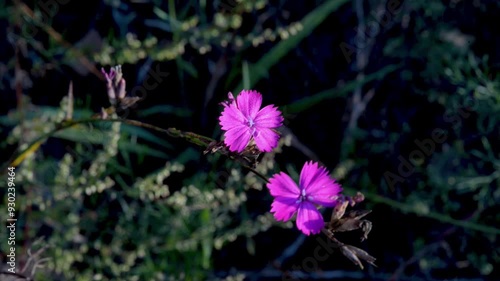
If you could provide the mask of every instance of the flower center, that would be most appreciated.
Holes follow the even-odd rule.
[[[302,188],[301,193],[298,198],[296,202],[296,203],[300,203],[306,201],[311,201],[315,198],[313,196],[309,196],[306,194],[306,190]]]
[[[300,194],[298,199],[297,202],[297,203],[301,203],[301,202],[309,200],[308,199],[306,194],[306,190],[304,189],[302,189],[301,194]]]
[[[247,120],[247,124],[251,129],[254,125],[255,124],[253,119],[252,118],[248,118]]]
[[[254,128],[255,123],[253,119],[249,117],[246,121],[246,125],[252,130],[249,131],[251,136],[255,138],[258,136],[259,132],[255,127]]]

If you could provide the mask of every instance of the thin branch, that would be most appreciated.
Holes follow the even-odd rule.
[[[375,90],[371,89],[363,96],[363,89],[364,83],[360,83],[365,79],[365,71],[371,51],[375,42],[375,38],[367,38],[366,34],[368,34],[363,5],[364,1],[360,0],[356,0],[354,4],[358,22],[356,38],[363,43],[356,48],[356,69],[358,72],[356,79],[357,85],[353,92],[353,95],[351,101],[351,110],[349,114],[349,119],[347,124],[345,136],[342,142],[344,144],[351,142],[353,138],[352,134],[357,126],[358,120],[365,111],[368,104],[375,94]],[[345,154],[349,150],[346,150]]]
[[[104,122],[118,122],[140,127],[151,129],[163,133],[170,135],[168,136],[183,138],[190,142],[199,146],[205,147],[214,140],[204,136],[189,132],[184,132],[174,128],[165,129],[135,120],[119,119],[109,119],[87,118],[88,119],[72,120],[65,120],[58,124],[50,131],[40,136],[30,143],[26,148],[19,152],[17,151],[13,154],[8,162],[3,165],[3,171],[8,166],[18,166],[22,161],[21,157],[28,153],[36,146],[41,145],[44,141],[52,136],[57,132],[67,129],[79,124],[88,124]]]
[[[246,169],[247,169],[256,175],[260,178],[265,182],[268,183],[269,181],[264,175],[257,171],[253,168],[247,165],[240,162],[242,166]]]
[[[50,131],[42,135],[30,143],[26,148],[19,152],[16,151],[6,163],[2,166],[2,171],[7,171],[7,166],[16,166],[20,164],[26,156],[27,154],[31,153],[47,139],[53,136],[57,132],[67,129],[79,124],[88,124],[104,122],[118,122],[149,129],[166,134],[172,137],[185,139],[189,142],[201,147],[206,148],[211,143],[216,141],[212,139],[195,133],[182,131],[175,128],[169,128],[165,129],[135,120],[123,119],[110,119],[88,118],[87,119],[75,120],[65,120],[57,125]],[[266,182],[269,180],[263,175],[248,165],[240,161],[236,161],[244,168],[250,171]]]

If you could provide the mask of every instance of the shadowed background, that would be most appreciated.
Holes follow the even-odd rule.
[[[331,251],[316,236],[304,237],[292,223],[277,223],[269,212],[272,199],[262,180],[222,154],[203,155],[203,148],[158,132],[121,123],[82,124],[54,134],[33,149],[16,169],[17,265],[28,276],[36,263],[35,280],[415,280],[493,280],[499,273],[499,250],[500,146],[499,27],[493,24],[500,10],[498,1],[346,1],[233,1],[89,1],[55,0],[51,1],[0,1],[0,84],[1,162],[4,167],[17,147],[25,148],[67,116],[69,86],[72,81],[73,120],[87,118],[110,106],[100,69],[121,64],[129,96],[141,97],[139,102],[116,115],[161,127],[193,132],[218,140],[222,139],[218,119],[228,92],[251,88],[263,94],[264,103],[280,106],[285,118],[279,150],[262,156],[256,170],[268,177],[281,170],[297,178],[304,161],[315,160],[326,166],[351,195],[360,190],[367,198],[358,208],[373,210],[366,218],[374,223],[368,241],[359,242],[361,231],[339,234],[340,240],[362,248],[377,258],[377,268],[368,265],[362,271],[337,251]],[[6,261],[8,246],[3,237],[0,246],[2,260]],[[2,189],[1,211],[7,209],[6,189]],[[327,257],[316,255],[318,246]]]

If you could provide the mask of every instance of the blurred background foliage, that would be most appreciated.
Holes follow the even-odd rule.
[[[284,279],[395,280],[487,280],[500,275],[499,229],[500,169],[500,77],[500,31],[495,23],[500,7],[497,0],[401,1],[397,0],[253,1],[248,0],[192,1],[52,1],[0,1],[0,60],[1,160],[4,171],[14,150],[32,148],[16,169],[17,239],[18,266],[37,280],[280,280]],[[297,177],[303,162],[310,159],[324,163],[350,195],[362,190],[367,199],[363,206],[374,211],[367,217],[375,224],[368,240],[360,245],[377,259],[378,268],[369,267],[361,271],[336,252],[326,260],[307,263],[319,241],[299,233],[292,223],[277,223],[269,213],[272,200],[260,178],[220,154],[202,155],[204,149],[160,133],[123,123],[92,122],[51,133],[68,116],[68,103],[74,103],[73,120],[88,118],[109,105],[100,68],[122,64],[128,95],[142,97],[139,103],[112,116],[133,119],[164,128],[173,127],[219,139],[218,116],[228,92],[238,93],[241,88],[254,88],[264,94],[264,103],[279,105],[286,118],[279,149],[262,157],[256,170],[267,176],[281,170]],[[1,217],[6,220],[6,190],[2,187]],[[5,262],[8,245],[2,235],[1,256]],[[73,81],[72,99],[68,98],[69,81]]]

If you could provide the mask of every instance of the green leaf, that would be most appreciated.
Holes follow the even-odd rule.
[[[88,143],[95,144],[99,144],[103,145],[105,141],[104,132],[98,130],[94,130],[92,127],[88,127],[83,125],[75,125],[75,126],[62,130],[55,132],[52,136],[59,138],[76,142]]]
[[[250,237],[246,237],[246,248],[249,254],[253,256],[255,256],[256,252],[256,247],[254,239],[253,239]]]
[[[134,135],[145,140],[149,141],[149,142],[157,144],[170,150],[173,150],[173,146],[167,141],[163,138],[159,137],[147,130],[139,127],[126,124],[123,124],[121,129],[123,133],[127,133],[130,135]]]
[[[190,62],[183,60],[180,56],[178,62],[179,67],[185,71],[191,76],[195,78],[198,78],[198,71]]]
[[[285,115],[290,114],[294,114],[299,113],[308,109],[328,99],[339,97],[343,97],[358,87],[372,81],[381,79],[389,73],[394,71],[400,67],[399,65],[390,65],[374,73],[367,75],[361,80],[354,80],[347,83],[340,88],[332,88],[302,99],[288,105],[284,106],[280,108]]]
[[[59,138],[77,142],[85,142],[93,144],[104,145],[106,140],[105,137],[104,132],[92,129],[86,126],[78,125],[67,129],[56,132],[53,136]],[[136,153],[140,156],[148,155],[163,158],[168,158],[168,155],[159,150],[153,149],[144,144],[131,143],[129,140],[119,140],[118,149]],[[169,143],[158,137],[157,137],[144,129],[126,125],[128,126],[122,125],[122,133],[135,134],[139,137],[160,145],[169,149],[173,149]]]
[[[304,17],[305,18],[301,21],[302,29],[288,39],[281,41],[268,52],[255,64],[250,67],[250,72],[253,76],[249,84],[249,88],[256,84],[260,79],[266,75],[270,68],[280,61],[286,54],[297,46],[300,42],[300,41],[306,37],[333,12],[349,1],[347,0],[330,0],[321,5]],[[243,86],[241,82],[233,92],[234,93],[239,93]]]
[[[33,106],[34,109],[20,111],[16,110],[9,114],[4,116],[0,116],[0,124],[6,126],[13,126],[18,124],[22,121],[34,121],[44,115],[49,116],[56,117],[60,113],[61,109],[57,107],[43,106]],[[83,109],[74,109],[73,118],[87,118],[89,117],[94,113],[89,110]]]
[[[137,112],[138,117],[145,117],[156,114],[171,114],[175,115],[179,117],[189,117],[193,114],[190,110],[169,105],[157,105]]]
[[[108,164],[111,167],[116,170],[116,175],[122,174],[127,175],[132,175],[133,173],[133,169],[130,169],[132,168],[126,166],[115,158],[111,158],[110,160],[109,158]],[[125,150],[121,150],[122,152]],[[126,152],[127,154],[128,156],[128,152]]]
[[[141,157],[146,155],[153,156],[158,158],[167,159],[169,158],[169,156],[163,152],[159,150],[150,148],[149,147],[145,145],[133,144],[128,141],[120,141],[119,144],[119,149],[122,150],[133,152],[137,154]]]
[[[179,155],[178,155],[176,160],[178,163],[185,164],[191,161],[198,160],[200,157],[200,151],[195,149],[191,147],[190,147],[185,150]]]
[[[210,263],[213,246],[213,239],[207,235],[205,238],[203,238],[201,242],[202,246],[202,266],[205,270],[206,269],[210,268]],[[212,217],[210,211],[207,209],[201,211],[201,221],[202,225],[208,225],[212,223]]]
[[[168,21],[170,20],[169,15],[161,9],[159,7],[155,7],[154,6],[153,11],[157,17],[163,20]]]

